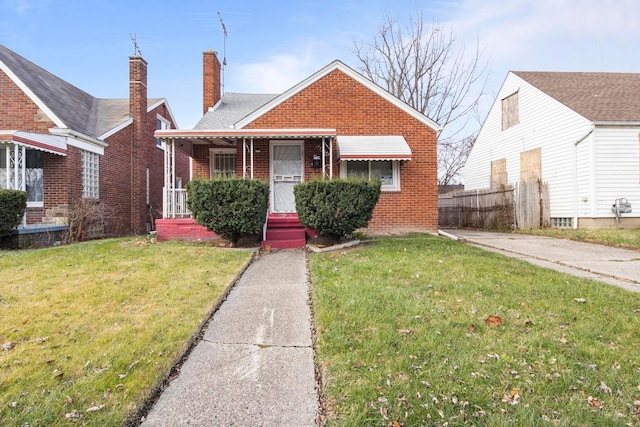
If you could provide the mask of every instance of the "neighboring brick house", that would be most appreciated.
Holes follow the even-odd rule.
[[[129,57],[130,81],[130,99],[102,99],[94,97],[52,74],[0,44],[0,188],[22,189],[28,192],[28,204],[25,222],[18,233],[53,232],[65,228],[70,207],[82,200],[95,202],[104,207],[106,222],[96,232],[109,236],[143,233],[154,226],[154,220],[161,216],[164,179],[164,146],[152,136],[156,129],[174,129],[176,125],[167,101],[162,98],[147,99],[147,63],[141,56]],[[188,155],[176,155],[176,187],[186,183],[190,177]]]
[[[193,178],[208,178],[212,176],[242,176],[267,180],[270,186],[270,201],[266,243],[276,247],[299,246],[301,238],[281,237],[287,242],[278,242],[277,233],[269,231],[280,220],[296,218],[293,188],[296,183],[316,178],[359,176],[383,179],[382,193],[366,232],[373,234],[437,231],[437,134],[440,128],[437,124],[341,62],[335,61],[280,95],[226,93],[221,97],[220,80],[220,63],[215,52],[209,50],[203,54],[204,95],[203,117],[193,130],[169,130],[156,132],[156,136],[178,151],[182,150],[193,157]],[[168,196],[167,200],[179,200],[166,206],[165,219],[158,225],[158,239],[180,237],[180,233],[167,225],[190,221],[174,219],[186,213],[176,208],[185,205],[180,198]]]

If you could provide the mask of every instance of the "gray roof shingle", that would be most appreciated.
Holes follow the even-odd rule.
[[[280,95],[277,94],[256,94],[234,93],[225,93],[222,97],[220,102],[215,109],[209,110],[195,126],[194,129],[227,129],[231,127],[240,120],[269,102]]]
[[[513,73],[553,98],[589,120],[596,122],[635,122],[640,121],[640,73],[575,72],[526,72],[514,71]]]
[[[48,107],[64,124],[68,128],[96,138],[121,124],[130,118],[128,99],[106,99],[96,98],[84,91],[72,85],[0,44],[0,60],[28,87],[30,91]],[[161,99],[160,98],[148,99],[149,106]]]

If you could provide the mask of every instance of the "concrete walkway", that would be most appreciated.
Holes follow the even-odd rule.
[[[640,251],[630,250],[549,237],[529,235],[480,231],[464,229],[444,229],[446,233],[464,239],[467,243],[508,256],[519,258],[537,265],[577,276],[596,280],[622,287],[631,291],[640,292]]]
[[[263,255],[248,267],[210,322],[203,339],[194,349],[182,367],[179,375],[162,394],[141,425],[145,427],[160,426],[314,426],[319,409],[311,331],[311,320],[306,262],[306,253],[302,250],[285,250]]]

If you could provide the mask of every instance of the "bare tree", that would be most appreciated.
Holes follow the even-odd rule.
[[[482,51],[478,41],[473,52],[468,52],[464,44],[457,42],[451,30],[437,23],[425,24],[423,13],[418,11],[417,16],[410,16],[409,25],[404,29],[393,17],[385,15],[384,21],[371,43],[355,43],[355,53],[360,63],[360,72],[400,99],[438,123],[442,128],[439,136],[438,151],[438,179],[440,186],[459,182],[461,171],[479,128],[478,107],[484,93],[487,80],[487,65],[482,58]]]

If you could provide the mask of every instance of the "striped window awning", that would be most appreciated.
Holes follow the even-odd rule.
[[[6,143],[18,145],[28,148],[47,152],[63,156],[67,156],[67,138],[63,136],[54,135],[20,131],[0,131],[0,143]]]
[[[338,156],[340,160],[351,161],[393,160],[411,160],[412,156],[411,149],[403,136],[337,136],[337,140]]]

